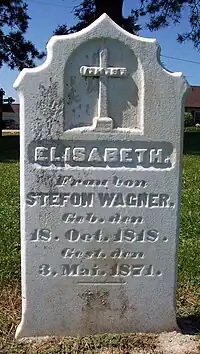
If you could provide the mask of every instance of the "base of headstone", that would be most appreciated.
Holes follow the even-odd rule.
[[[47,338],[53,336],[61,336],[65,337],[70,336],[78,336],[101,335],[106,334],[124,333],[129,334],[134,333],[136,334],[141,333],[146,334],[150,333],[159,334],[165,332],[179,332],[181,331],[177,323],[176,318],[171,312],[166,320],[157,318],[157,322],[152,318],[144,324],[136,322],[134,316],[129,318],[125,317],[122,321],[122,323],[115,321],[110,317],[110,321],[105,323],[103,320],[103,314],[99,317],[98,324],[92,327],[91,325],[95,320],[95,315],[87,324],[82,326],[80,321],[80,325],[63,328],[62,323],[58,321],[57,325],[45,326],[40,325],[39,327],[35,326],[34,320],[33,322],[25,321],[20,323],[15,334],[15,340],[30,340],[34,338]],[[43,318],[45,324],[47,319],[48,318]],[[68,318],[66,314],[65,319],[66,321]],[[95,308],[91,310],[95,313]]]
[[[113,130],[113,122],[112,118],[106,117],[100,117],[102,118],[95,117],[93,120],[93,127],[95,131],[104,132],[109,132]]]

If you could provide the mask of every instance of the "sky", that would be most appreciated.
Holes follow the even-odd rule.
[[[144,37],[152,38],[156,38],[161,46],[162,62],[168,70],[174,72],[178,71],[184,74],[191,85],[200,85],[200,52],[194,49],[192,43],[180,44],[176,41],[177,33],[181,33],[187,31],[188,24],[187,19],[187,9],[183,14],[183,18],[181,24],[177,26],[173,25],[166,29],[162,29],[154,32],[149,32],[145,27],[145,23],[139,34]],[[25,0],[28,4],[28,13],[31,18],[26,37],[32,41],[39,50],[46,50],[46,45],[54,30],[58,24],[66,24],[69,26],[76,24],[76,20],[73,15],[72,9],[81,2],[79,0]],[[19,74],[19,70],[10,70],[7,66],[3,66],[0,70],[0,87],[2,87],[6,93],[5,97],[12,96],[18,103],[19,101],[16,91],[12,87],[15,80]],[[130,13],[130,9],[139,4],[139,0],[124,0],[124,15],[126,16]],[[178,60],[167,58],[164,56],[182,59]],[[196,63],[187,62],[182,60],[195,61]]]

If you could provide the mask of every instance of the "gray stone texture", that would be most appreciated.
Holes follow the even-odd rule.
[[[171,73],[162,67],[159,60],[159,46],[155,40],[134,36],[123,30],[104,14],[89,27],[75,34],[52,37],[47,47],[48,53],[47,60],[38,68],[22,70],[14,85],[20,95],[21,240],[22,250],[22,319],[15,338],[57,335],[80,335],[109,332],[154,332],[171,331],[177,329],[175,308],[175,295],[177,283],[177,257],[179,226],[184,100],[188,85],[181,73]]]

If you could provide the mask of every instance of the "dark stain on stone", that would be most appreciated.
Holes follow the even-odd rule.
[[[95,309],[105,310],[110,309],[109,296],[109,291],[101,290],[86,290],[86,291],[80,294],[79,295],[80,298],[84,300],[85,304],[85,306],[84,310],[89,310],[89,309],[93,310]]]

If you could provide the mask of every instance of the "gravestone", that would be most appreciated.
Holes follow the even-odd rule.
[[[75,34],[53,37],[48,44],[48,54],[45,63],[37,68],[23,70],[14,85],[20,95],[21,191],[22,296],[22,319],[16,334],[16,338],[52,335],[80,335],[109,332],[154,332],[176,330],[175,297],[177,278],[177,248],[178,244],[184,99],[188,84],[181,74],[169,72],[161,66],[159,59],[159,46],[155,40],[134,36],[122,29],[104,14],[89,27]]]

